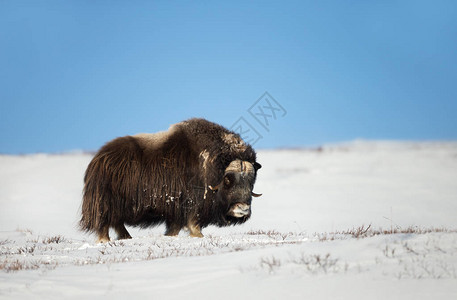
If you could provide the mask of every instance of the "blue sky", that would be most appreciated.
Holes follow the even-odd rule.
[[[0,153],[64,152],[78,149],[95,150],[112,138],[140,132],[153,132],[166,129],[171,124],[193,117],[203,117],[230,128],[241,116],[264,137],[254,145],[259,148],[310,146],[356,139],[439,140],[457,140],[457,2],[453,1],[118,1],[0,1]],[[288,112],[271,121],[267,132],[247,111],[266,91]]]

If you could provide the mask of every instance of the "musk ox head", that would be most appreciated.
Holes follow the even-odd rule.
[[[258,197],[262,195],[253,192],[253,188],[256,178],[257,170],[261,168],[260,164],[256,162],[253,164],[247,161],[243,161],[238,159],[231,162],[226,169],[222,181],[215,187],[210,186],[210,189],[217,193],[216,197],[225,207],[226,214],[225,217],[228,223],[237,223],[246,221],[251,216],[251,207],[252,197]]]

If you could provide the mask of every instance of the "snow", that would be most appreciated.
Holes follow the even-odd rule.
[[[84,171],[92,156],[84,153],[50,155],[0,156],[0,299],[79,299],[83,297],[119,299],[126,297],[180,299],[184,297],[206,299],[304,299],[452,299],[457,297],[457,161],[457,142],[416,142],[356,141],[313,149],[258,150],[258,160],[262,165],[254,191],[264,196],[253,199],[252,218],[244,225],[224,228],[210,227],[203,230],[204,238],[192,238],[184,231],[177,237],[164,237],[164,226],[144,230],[129,228],[133,240],[112,241],[108,244],[94,244],[95,236],[80,233],[77,229]]]

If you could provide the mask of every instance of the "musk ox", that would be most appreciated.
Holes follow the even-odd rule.
[[[172,125],[167,131],[150,134],[141,134],[117,138],[109,142],[100,149],[88,166],[85,174],[80,226],[82,230],[97,233],[99,242],[109,242],[109,228],[114,228],[119,239],[131,238],[124,224],[145,227],[166,223],[166,235],[175,236],[184,228],[188,228],[191,237],[202,237],[201,229],[209,225],[225,226],[243,223],[251,217],[251,198],[261,196],[252,191],[260,165],[256,160],[256,154],[252,147],[244,142],[239,135],[221,126],[203,119],[192,119]]]

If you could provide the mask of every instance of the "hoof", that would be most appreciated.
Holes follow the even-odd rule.
[[[200,233],[190,233],[190,237],[197,238],[202,238],[204,237],[202,233],[198,232]]]
[[[102,238],[98,238],[96,242],[97,244],[100,243],[106,243],[110,242],[110,239],[105,237],[100,237]]]

